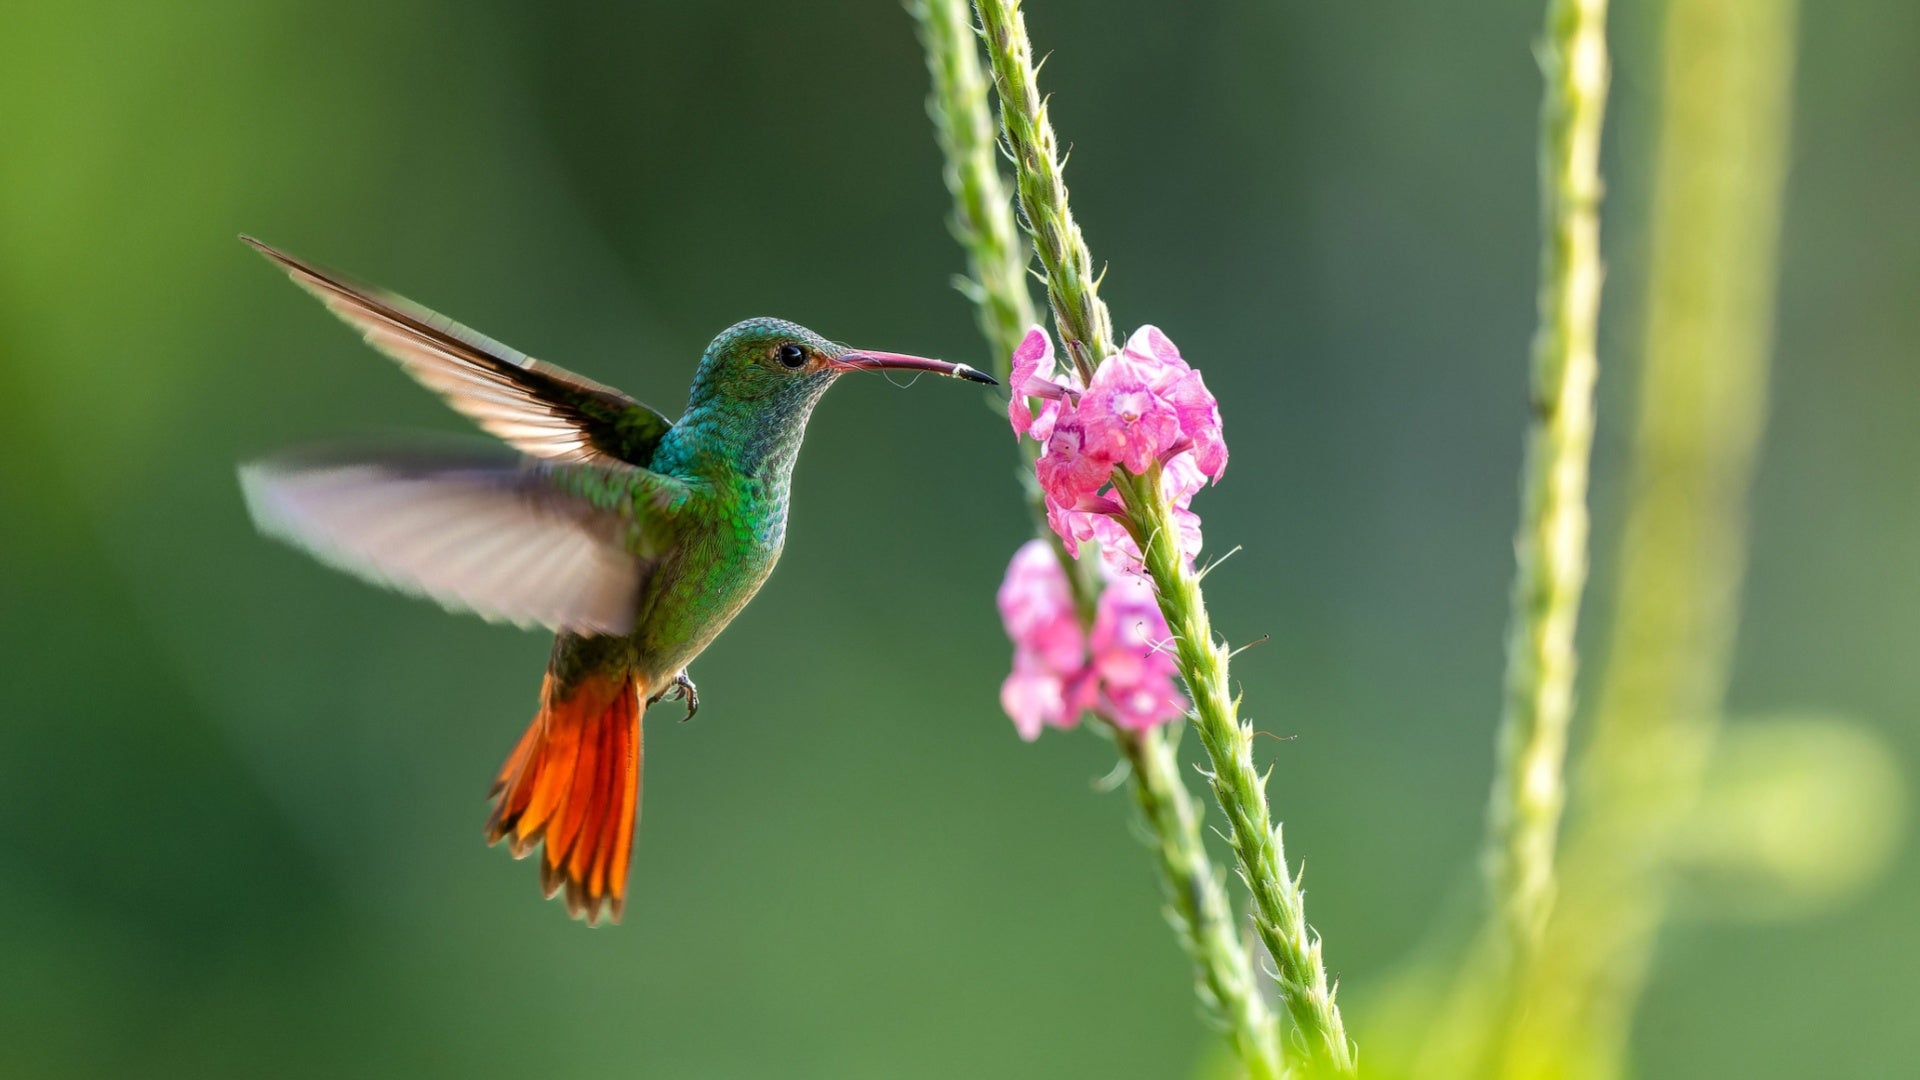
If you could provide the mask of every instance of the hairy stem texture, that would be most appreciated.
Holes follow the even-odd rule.
[[[1607,91],[1606,0],[1550,0],[1540,60],[1545,83],[1540,119],[1540,179],[1542,219],[1538,321],[1531,362],[1531,421],[1522,469],[1520,522],[1515,536],[1516,568],[1511,591],[1504,704],[1490,804],[1486,855],[1493,901],[1511,959],[1517,963],[1537,942],[1553,900],[1555,844],[1565,797],[1563,774],[1576,671],[1575,633],[1588,566],[1588,479],[1593,431],[1593,390],[1597,372],[1596,333],[1602,275],[1599,241],[1599,147]]]

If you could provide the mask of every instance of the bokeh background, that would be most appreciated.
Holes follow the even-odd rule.
[[[847,379],[818,413],[799,469],[787,557],[761,597],[696,667],[706,704],[692,725],[655,714],[631,901],[622,927],[589,931],[537,897],[533,871],[480,844],[486,784],[530,715],[548,642],[366,588],[252,534],[233,483],[236,461],[306,440],[463,426],[234,239],[243,230],[407,294],[491,334],[678,411],[696,355],[717,329],[745,315],[783,314],[844,340],[988,364],[961,297],[912,24],[894,3],[8,3],[0,37],[0,868],[0,1072],[9,1077],[290,1076],[1009,1077],[1186,1075],[1210,1049],[1124,793],[1095,790],[1113,754],[1090,733],[1019,743],[994,699],[1008,657],[991,594],[1025,528],[1009,432],[971,388]],[[1234,665],[1274,770],[1273,795],[1364,1046],[1366,1005],[1451,911],[1470,910],[1500,671],[1535,258],[1533,0],[1347,5],[1035,0],[1029,15],[1072,157],[1069,179],[1119,324],[1166,327],[1221,396],[1235,458],[1225,486],[1200,497],[1213,550],[1246,547],[1211,580],[1216,626],[1233,639],[1274,638]],[[1754,505],[1753,563],[1731,701],[1737,714],[1817,709],[1864,723],[1909,776],[1920,774],[1920,505],[1915,486],[1920,326],[1920,7],[1900,0],[1808,5],[1803,27],[1773,417]],[[1878,881],[1793,922],[1684,921],[1668,931],[1635,1053],[1647,1077],[1892,1076],[1911,1069],[1920,951],[1920,860],[1907,850]],[[1655,4],[1622,0],[1608,154],[1608,291],[1597,481],[1599,572],[1586,638],[1603,622],[1644,267]]]

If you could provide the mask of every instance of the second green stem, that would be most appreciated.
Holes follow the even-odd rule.
[[[1533,346],[1530,401],[1533,415],[1526,445],[1508,635],[1505,699],[1488,819],[1486,856],[1491,889],[1509,964],[1519,963],[1540,939],[1553,900],[1556,839],[1565,799],[1564,769],[1576,671],[1575,633],[1588,566],[1588,477],[1594,425],[1593,394],[1597,370],[1596,337],[1602,277],[1598,209],[1601,193],[1599,148],[1607,91],[1606,0],[1550,0],[1540,60],[1545,84],[1540,118],[1542,223],[1538,326]]]

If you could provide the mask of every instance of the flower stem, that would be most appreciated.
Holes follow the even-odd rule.
[[[1511,590],[1504,706],[1487,827],[1486,860],[1494,906],[1511,960],[1517,962],[1536,945],[1553,901],[1555,844],[1565,798],[1563,775],[1576,669],[1575,633],[1587,571],[1589,519],[1586,501],[1593,430],[1593,390],[1597,369],[1595,340],[1602,279],[1598,210],[1602,190],[1598,153],[1607,92],[1606,0],[1550,0],[1540,61],[1545,82],[1540,118],[1540,176],[1542,223],[1538,325],[1531,352],[1531,420],[1522,472],[1521,520],[1515,537],[1516,567]]]
[[[1000,99],[1002,130],[1016,166],[1016,184],[1025,227],[1041,264],[1051,307],[1071,358],[1083,379],[1090,380],[1095,363],[1116,351],[1108,309],[1098,296],[1089,251],[1069,206],[1055,136],[1037,85],[1037,71],[1017,0],[981,0],[975,5],[980,15],[996,90]]]
[[[1664,76],[1654,197],[1650,302],[1629,496],[1607,666],[1564,867],[1566,886],[1521,991],[1529,1007],[1509,1036],[1507,1076],[1610,1077],[1622,1073],[1628,1032],[1666,906],[1671,837],[1696,800],[1723,703],[1745,560],[1745,504],[1765,411],[1776,257],[1786,157],[1795,16],[1794,0],[1669,0],[1664,29]]]
[[[1222,1024],[1250,1078],[1277,1078],[1284,1075],[1274,1020],[1256,982],[1221,878],[1207,854],[1200,828],[1200,813],[1180,776],[1177,751],[1160,729],[1137,733],[1114,728],[1111,733],[1131,767],[1135,800],[1151,832],[1169,904],[1169,919],[1196,967],[1196,992],[1210,1013]]]
[[[1229,650],[1214,638],[1197,575],[1185,563],[1155,477],[1134,477],[1117,469],[1114,484],[1127,506],[1174,643],[1176,661],[1195,704],[1195,728],[1212,764],[1209,780],[1228,823],[1227,837],[1254,902],[1254,925],[1277,968],[1275,974],[1282,998],[1308,1059],[1321,1069],[1343,1076],[1354,1075],[1356,1053],[1346,1034],[1325,969],[1320,938],[1306,922],[1301,878],[1287,870],[1280,829],[1271,820],[1263,778],[1252,762],[1253,728],[1237,718],[1238,699],[1228,693]]]
[[[909,0],[908,9],[917,23],[932,82],[927,108],[944,160],[944,179],[955,203],[949,229],[968,255],[969,277],[959,280],[961,291],[975,304],[980,330],[987,341],[1003,383],[1010,381],[1010,357],[1036,316],[1025,281],[1029,259],[1010,210],[1010,195],[998,166],[986,79],[980,65],[968,0]]]
[[[927,108],[944,161],[943,177],[955,203],[948,227],[967,255],[968,274],[957,279],[959,290],[975,305],[978,323],[1002,382],[1011,382],[1010,357],[1036,316],[1026,284],[1029,258],[1012,216],[1009,193],[998,167],[993,123],[967,0],[908,0],[907,9],[916,21],[932,83]],[[1048,540],[1062,564],[1083,623],[1090,626],[1099,589],[1090,568],[1076,562],[1046,524],[1044,503],[1030,469],[1040,450],[1028,440],[1019,441],[1027,466],[1021,478],[1038,535]]]
[[[1011,203],[998,168],[987,92],[966,0],[913,0],[908,8],[918,22],[933,85],[928,107],[946,163],[945,178],[955,204],[951,230],[968,255],[969,274],[962,291],[976,304],[980,327],[1006,376],[1008,358],[1035,317],[1025,281],[1028,260],[1016,230]],[[1255,981],[1251,962],[1239,938],[1230,900],[1207,852],[1200,828],[1201,812],[1180,777],[1177,754],[1162,731],[1130,732],[1101,720],[1128,762],[1134,799],[1151,834],[1176,935],[1196,967],[1196,991],[1210,1014],[1222,1025],[1252,1080],[1276,1080],[1284,1073],[1272,1015]],[[1049,539],[1072,588],[1084,630],[1091,625],[1097,587],[1046,525],[1043,501],[1028,468],[1026,486],[1038,533]],[[1021,440],[1029,465],[1038,448]]]
[[[1272,824],[1263,782],[1251,760],[1251,730],[1238,719],[1236,703],[1229,690],[1227,650],[1213,639],[1198,577],[1178,552],[1168,506],[1156,476],[1141,478],[1116,469],[1113,483],[1129,511],[1129,527],[1140,540],[1146,567],[1175,641],[1175,659],[1195,706],[1195,727],[1212,763],[1211,783],[1228,822],[1228,838],[1254,902],[1254,925],[1276,965],[1280,992],[1306,1058],[1318,1070],[1352,1076],[1356,1062],[1325,972],[1319,939],[1307,924],[1299,880],[1286,872],[1278,831]],[[1017,0],[977,0],[1000,109],[1002,132],[1014,162],[1021,210],[1045,278],[1056,324],[1076,366],[1090,380],[1094,365],[1115,352],[1110,317],[1099,296],[1087,247],[1069,208],[1055,138],[1037,83],[1032,51]]]

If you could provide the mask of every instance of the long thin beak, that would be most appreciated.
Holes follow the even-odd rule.
[[[835,367],[845,370],[876,371],[894,370],[931,373],[942,376],[964,379],[987,385],[999,385],[996,379],[967,365],[902,354],[864,350],[855,350],[843,353],[829,362]]]

